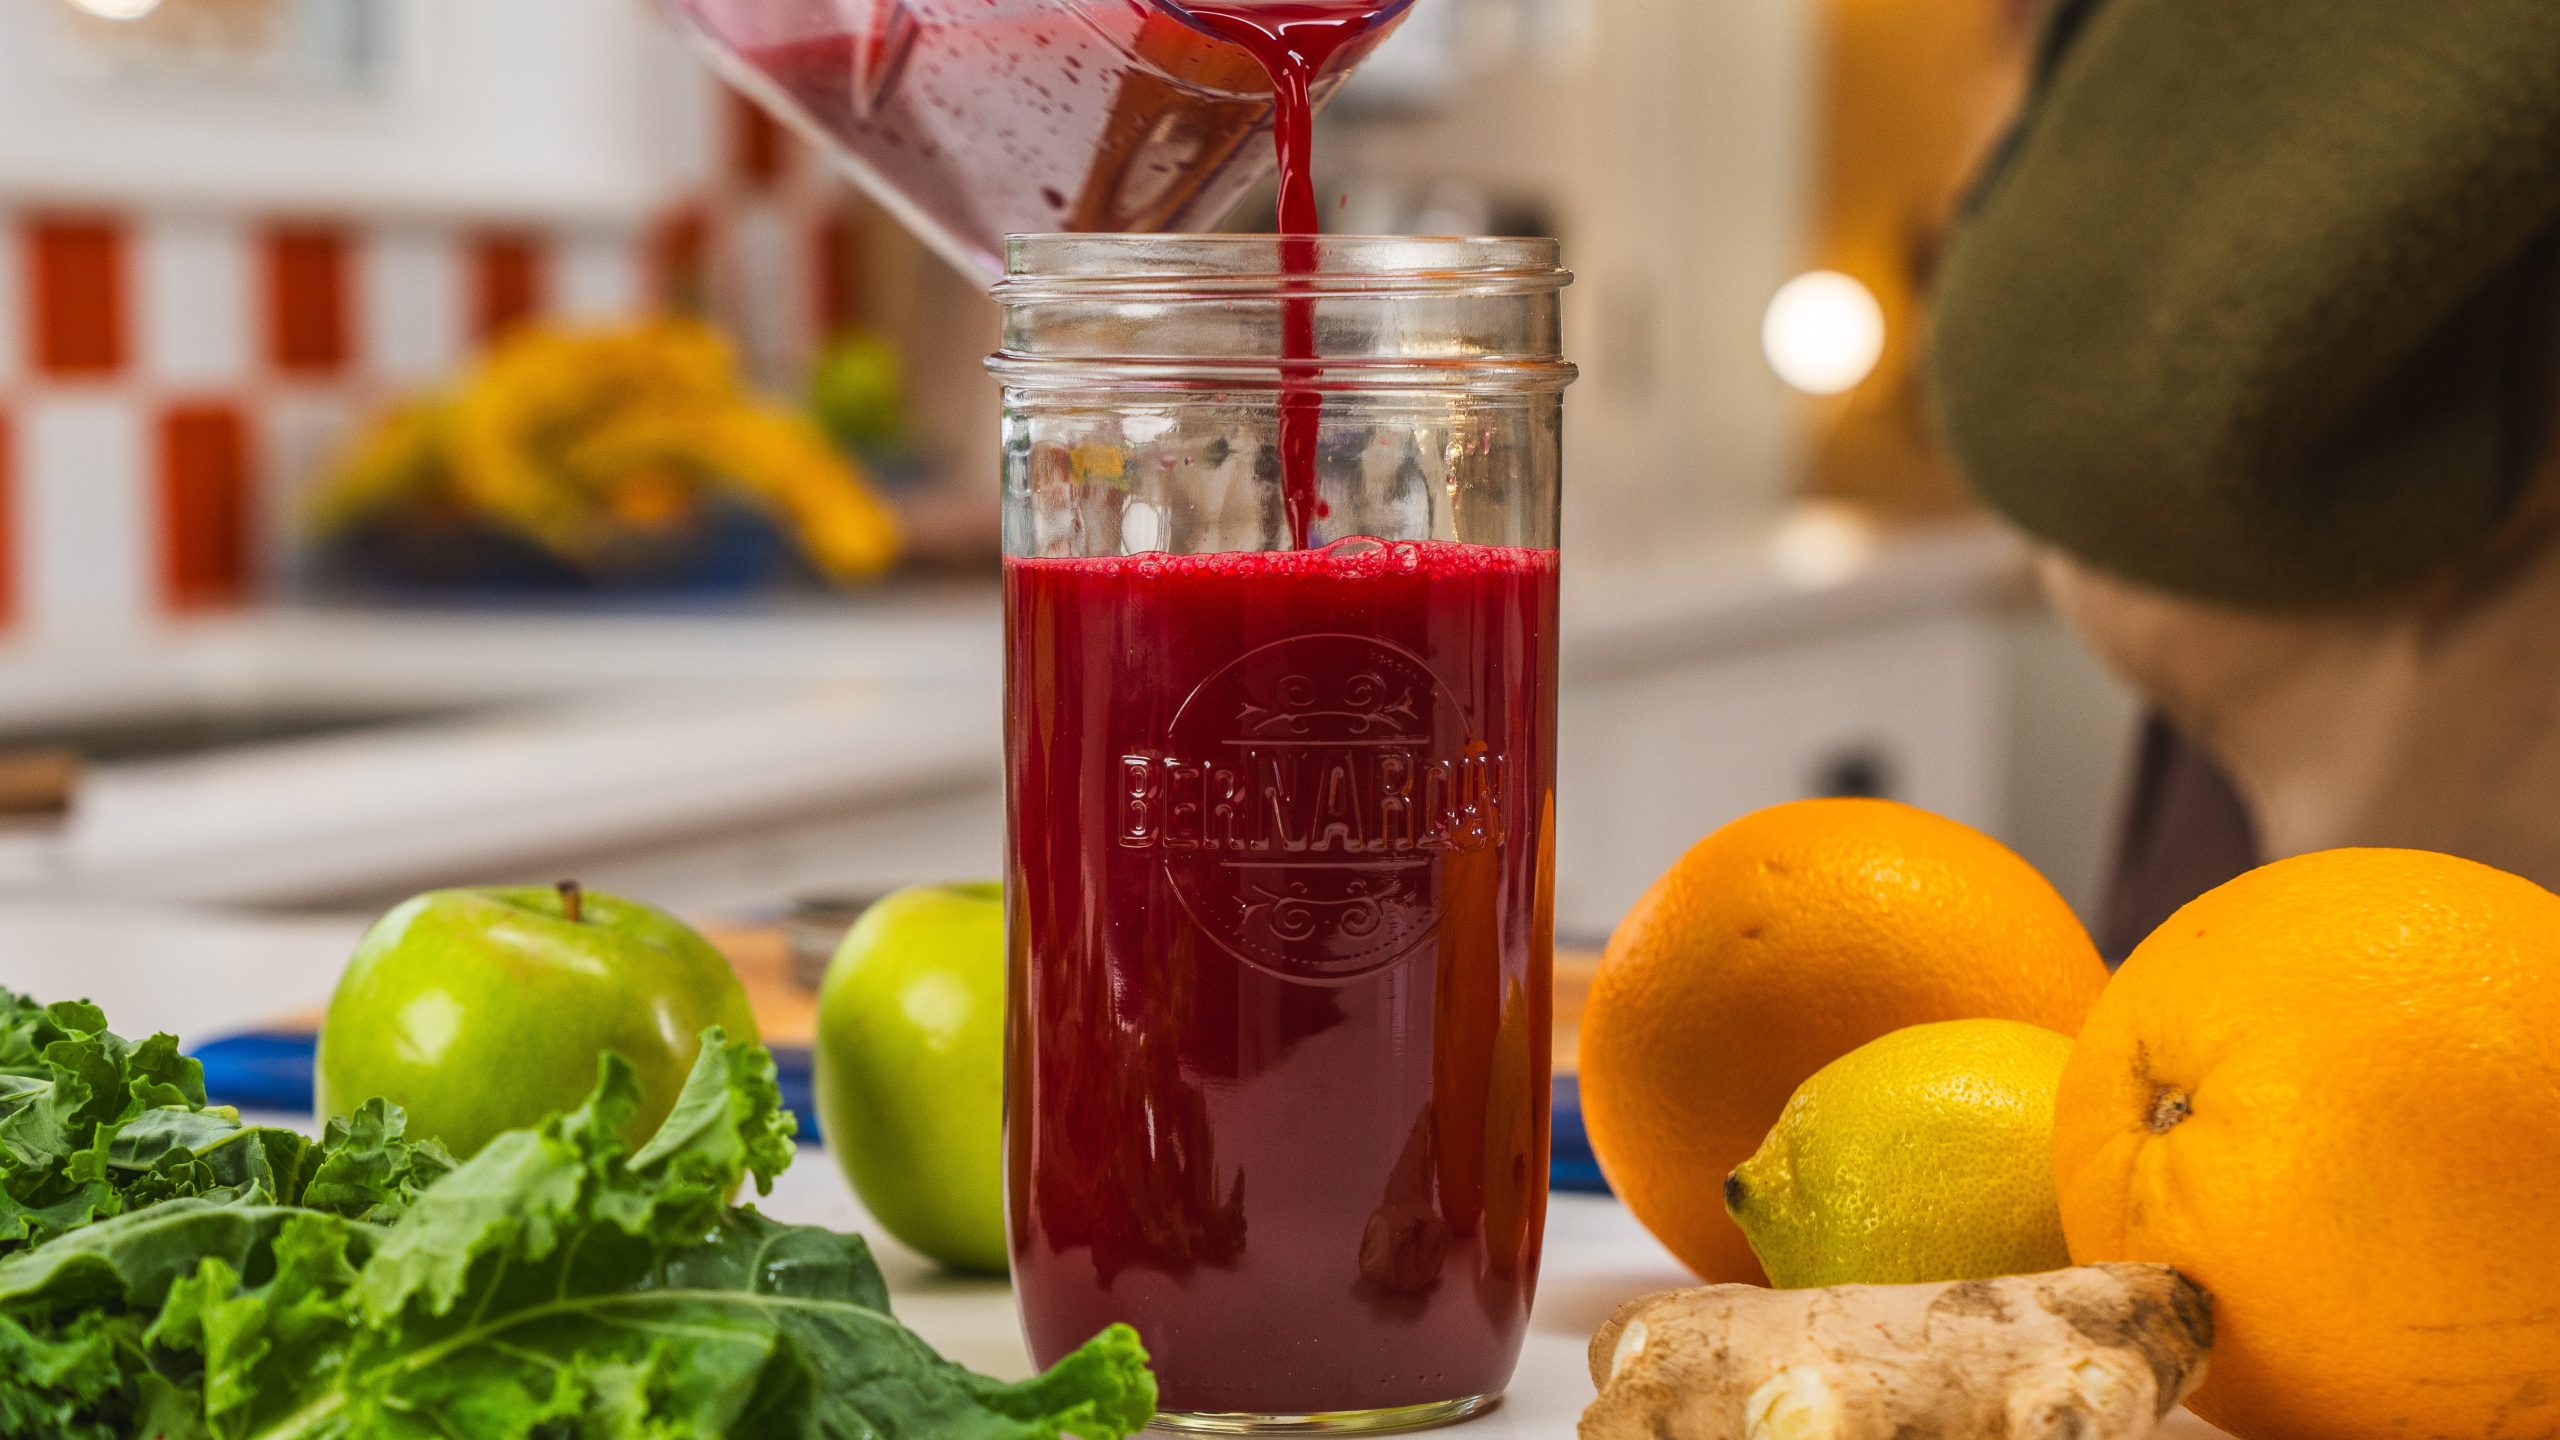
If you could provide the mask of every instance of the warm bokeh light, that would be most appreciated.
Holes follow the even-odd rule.
[[[1814,501],[1798,506],[1780,524],[1770,537],[1770,558],[1775,569],[1788,582],[1809,589],[1824,589],[1843,584],[1863,573],[1874,558],[1881,541],[1875,522],[1863,511],[1837,502]]]
[[[135,20],[145,17],[160,7],[162,0],[67,0],[76,8],[102,18],[113,20]]]
[[[1777,291],[1765,312],[1762,333],[1764,352],[1773,370],[1789,385],[1808,394],[1836,395],[1854,388],[1872,373],[1884,350],[1886,319],[1874,293],[1853,277],[1834,271],[1814,271],[1795,277]]]

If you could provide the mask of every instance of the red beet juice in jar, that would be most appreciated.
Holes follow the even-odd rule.
[[[1395,1410],[1499,1393],[1514,1366],[1537,1273],[1548,1149],[1556,556],[1552,550],[1458,543],[1349,541],[1318,550],[1007,560],[1011,1007],[1008,1143],[1015,1277],[1034,1354],[1046,1364],[1112,1321],[1135,1322],[1151,1349],[1167,1411],[1269,1415]]]

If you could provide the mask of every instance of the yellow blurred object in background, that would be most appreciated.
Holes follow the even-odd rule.
[[[460,512],[530,540],[572,565],[586,567],[623,535],[681,529],[700,503],[723,498],[768,514],[821,575],[838,583],[877,575],[896,559],[901,535],[895,516],[810,416],[756,397],[740,383],[728,345],[711,328],[689,321],[657,318],[604,329],[526,328],[503,341],[447,392],[406,401],[367,427],[337,461],[312,506],[313,526],[325,536],[405,510]]]

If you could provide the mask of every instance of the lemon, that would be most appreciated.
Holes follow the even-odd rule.
[[[2037,1272],[2069,1266],[2051,1160],[2055,1093],[2074,1042],[2050,1030],[2012,1020],[1974,1019],[1913,1026],[1872,1041],[1819,1070],[1797,1090],[1762,1145],[1726,1181],[1726,1204],[1773,1283],[1783,1288],[1938,1282]]]

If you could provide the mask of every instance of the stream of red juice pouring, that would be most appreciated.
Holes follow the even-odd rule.
[[[1248,52],[1269,76],[1274,93],[1273,132],[1278,154],[1278,221],[1283,269],[1294,276],[1314,273],[1321,220],[1312,174],[1313,88],[1341,52],[1366,39],[1399,6],[1389,0],[1170,0],[1206,31]],[[1314,520],[1324,514],[1316,480],[1323,397],[1311,387],[1285,384],[1280,398],[1279,439],[1285,515],[1292,547],[1307,548]],[[1283,359],[1302,362],[1316,357],[1313,300],[1293,297],[1285,302]]]
[[[1007,1164],[1014,1279],[1033,1355],[1048,1365],[1113,1321],[1138,1326],[1170,1412],[1272,1414],[1395,1409],[1498,1394],[1516,1363],[1536,1278],[1545,1210],[1551,1017],[1551,857],[1557,560],[1554,552],[1460,543],[1350,540],[1317,550],[1006,560],[1010,844]]]

